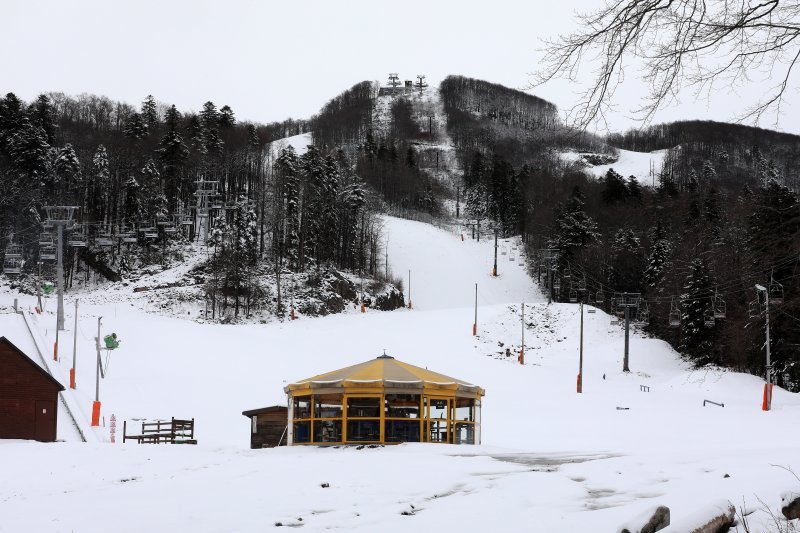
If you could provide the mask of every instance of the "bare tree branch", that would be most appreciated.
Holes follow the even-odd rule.
[[[800,0],[607,0],[602,10],[578,16],[580,30],[545,43],[545,62],[531,79],[531,89],[559,77],[576,82],[589,63],[592,69],[592,81],[569,113],[570,120],[582,130],[593,124],[605,122],[615,91],[624,79],[626,64],[637,59],[643,66],[642,78],[648,85],[648,93],[634,113],[645,123],[651,120],[656,111],[674,102],[682,89],[690,89],[707,100],[712,94],[715,84],[722,84],[730,90],[751,84],[757,74],[762,80],[779,80],[764,96],[735,119],[759,122],[766,114],[774,115],[774,123],[778,126],[785,95],[793,88],[792,75],[800,58]]]

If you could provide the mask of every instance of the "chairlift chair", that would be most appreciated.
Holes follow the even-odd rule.
[[[98,246],[103,247],[112,247],[114,243],[112,237],[110,228],[104,228],[99,230],[95,238],[95,242]]]
[[[15,257],[11,257],[5,256],[3,264],[3,273],[7,275],[17,275],[21,273],[23,262],[22,258]]]
[[[556,291],[559,291],[561,287],[561,283],[559,279],[557,277],[554,281],[553,286]]]
[[[74,225],[67,241],[68,246],[76,248],[85,248],[87,245],[86,230],[85,226],[76,224]]]
[[[569,267],[566,267],[563,271],[563,273],[562,274],[565,279],[569,279],[572,277],[571,270]]]
[[[507,256],[507,249],[504,245],[502,248],[501,246],[501,255],[505,256],[506,254]]]
[[[43,248],[52,247],[50,246],[55,246],[55,242],[54,237],[51,233],[47,232],[42,232],[39,236],[39,246]]]
[[[22,259],[23,255],[23,250],[21,245],[12,243],[6,246],[5,254],[5,258],[16,259]]]
[[[509,260],[510,262],[514,262],[516,259],[516,258],[513,251],[512,251],[509,256]]]
[[[55,246],[51,246],[41,247],[39,256],[42,261],[53,261],[57,258],[56,254],[56,250]]]
[[[756,300],[751,301],[748,305],[748,314],[750,318],[755,318],[760,316],[761,312],[761,305],[757,298]]]
[[[784,291],[783,286],[780,282],[772,281],[769,286],[769,298],[771,304],[779,305],[783,303],[784,295]]]
[[[582,291],[584,291],[587,289],[587,285],[585,276],[583,276],[579,281],[578,285],[578,289]]]
[[[714,319],[722,319],[726,318],[726,303],[724,299],[719,296],[715,296],[712,303],[713,307]]]
[[[681,322],[681,314],[677,304],[674,298],[673,298],[670,304],[669,321],[669,327],[676,328],[680,326]]]
[[[569,301],[572,303],[576,303],[578,300],[577,291],[574,289],[570,289],[569,294]]]
[[[170,225],[164,226],[164,232],[167,234],[173,234],[177,233],[177,227],[171,224]]]
[[[704,325],[707,327],[713,327],[715,324],[714,314],[712,310],[711,309],[707,309],[704,313]]]
[[[598,290],[596,294],[595,299],[596,303],[600,304],[604,303],[604,295],[602,291],[603,290]]]

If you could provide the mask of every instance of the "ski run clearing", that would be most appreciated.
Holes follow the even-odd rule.
[[[609,169],[613,168],[616,172],[626,179],[632,176],[642,185],[652,187],[658,185],[658,177],[662,169],[667,150],[659,150],[651,152],[640,152],[618,149],[618,159],[614,163],[585,167],[584,171],[590,175],[599,178],[603,178]],[[573,152],[565,152],[560,154],[561,159],[567,163],[573,163],[581,160],[581,154]]]
[[[74,297],[81,298],[76,391],[65,390],[59,421],[59,443],[0,440],[0,532],[266,531],[285,525],[308,531],[404,532],[453,531],[611,532],[658,504],[671,508],[673,525],[664,531],[689,532],[691,517],[701,516],[722,500],[757,510],[750,518],[751,531],[764,531],[770,519],[758,499],[775,511],[782,493],[799,483],[777,464],[800,471],[800,396],[775,388],[773,412],[761,412],[762,379],[756,376],[687,366],[666,343],[634,333],[631,339],[631,374],[622,374],[623,331],[603,311],[585,312],[584,394],[577,394],[579,306],[547,303],[519,263],[499,255],[499,278],[491,278],[493,242],[483,236],[480,243],[423,223],[385,218],[391,270],[406,283],[410,268],[413,310],[358,312],[265,325],[214,325],[152,314],[115,296],[104,302],[102,290],[66,295],[67,331],[60,333],[61,361],[52,361],[56,299],[49,298],[44,315],[30,314],[36,298],[4,291],[0,296],[0,331],[67,385],[72,358]],[[401,360],[478,384],[486,389],[482,414],[482,445],[408,444],[373,448],[300,446],[249,450],[249,421],[241,411],[285,402],[284,384],[376,357],[385,351]],[[195,417],[197,446],[121,444],[122,421]],[[103,333],[116,332],[123,342],[107,361],[108,373],[100,385],[105,427],[91,429],[88,423],[94,394],[94,339],[100,315]],[[520,366],[512,354],[520,348],[521,302],[526,301],[526,365]],[[471,336],[475,282],[478,286],[478,336]],[[113,413],[118,421],[116,445],[109,442],[109,418]],[[64,407],[69,406],[88,442],[83,443]],[[11,314],[12,299],[17,298],[26,316]],[[725,404],[702,406],[705,399]],[[512,252],[512,239],[501,243]]]

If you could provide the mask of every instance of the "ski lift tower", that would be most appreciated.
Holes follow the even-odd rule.
[[[401,83],[399,76],[399,73],[390,73],[389,76],[389,84],[392,88],[392,95],[395,95],[397,92],[397,88]]]
[[[429,86],[426,82],[426,76],[424,75],[417,75],[417,83],[415,84],[416,88],[420,91],[420,95],[422,95],[423,90]]]
[[[617,307],[621,307],[624,309],[625,331],[624,353],[623,366],[623,372],[630,372],[629,365],[629,339],[630,317],[630,309],[639,307],[641,300],[641,293],[626,293],[618,293],[615,295]]]
[[[217,191],[218,181],[210,181],[202,178],[194,182],[196,185],[196,190],[194,194],[197,199],[196,206],[199,226],[198,229],[198,235],[202,233],[204,242],[208,240],[209,226],[209,222],[210,200],[217,195]]]
[[[77,206],[44,206],[47,217],[43,227],[55,227],[57,231],[57,245],[56,252],[57,268],[56,272],[57,294],[57,330],[64,330],[65,326],[63,301],[64,287],[63,252],[63,234],[65,229],[70,230],[74,223],[74,216]]]

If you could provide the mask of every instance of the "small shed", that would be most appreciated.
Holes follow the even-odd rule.
[[[286,431],[288,422],[288,407],[279,405],[245,411],[241,414],[251,419],[251,431],[250,448],[254,449],[286,445],[287,441]]]
[[[64,390],[63,386],[45,370],[5,337],[0,338],[0,438],[11,439],[26,439],[51,442],[57,439],[57,417],[59,392]]]

